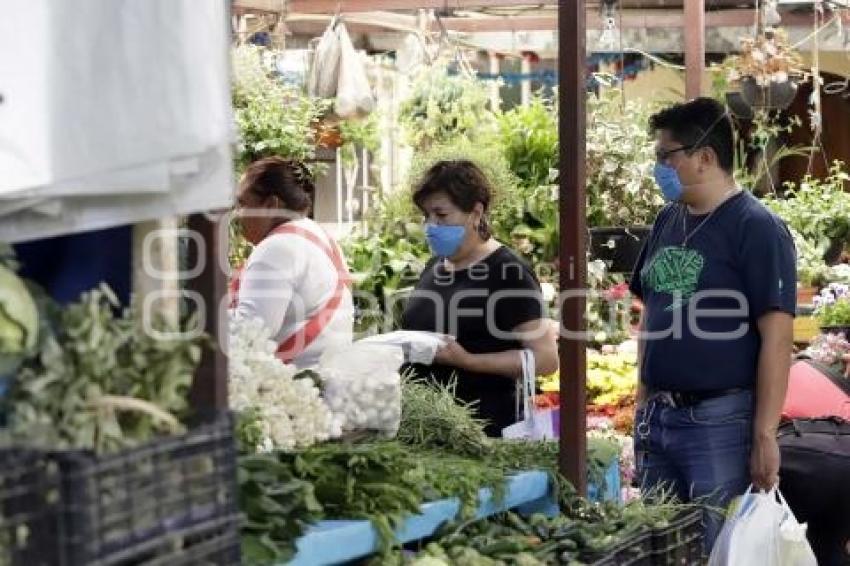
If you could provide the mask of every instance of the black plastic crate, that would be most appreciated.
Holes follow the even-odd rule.
[[[604,555],[594,561],[591,566],[652,566],[653,563],[652,558],[653,551],[652,542],[652,533],[648,530],[642,530],[630,536],[625,540],[617,545]]]
[[[703,509],[695,508],[682,511],[666,528],[652,530],[652,545],[653,565],[658,566],[683,566],[700,565],[705,563],[704,548]]]
[[[58,469],[43,452],[9,449],[2,449],[0,453],[0,566],[51,566],[58,563],[58,552],[54,535],[57,530],[57,511],[60,494],[60,485]]]
[[[194,429],[182,436],[162,438],[143,446],[103,456],[83,451],[50,452],[45,457],[59,478],[58,501],[35,510],[40,501],[32,500],[33,511],[53,514],[44,538],[51,542],[40,549],[31,546],[26,551],[37,559],[26,564],[121,566],[159,564],[239,564],[238,528],[239,524],[236,488],[236,454],[232,418],[228,415]]]

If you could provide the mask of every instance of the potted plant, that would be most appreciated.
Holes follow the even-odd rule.
[[[846,339],[850,339],[850,286],[845,284],[831,283],[814,298],[815,314],[822,332],[829,334],[842,334]]]
[[[797,278],[798,282],[797,305],[809,306],[813,304],[813,300],[819,290],[828,280],[829,268],[823,260],[824,251],[822,246],[818,246],[805,238],[798,231],[790,228],[797,252]]]
[[[823,251],[823,259],[827,265],[835,263],[838,259],[844,246],[850,241],[850,193],[845,191],[845,184],[850,180],[850,176],[841,161],[835,161],[831,167],[829,175],[823,180],[807,175],[797,184],[789,182],[785,183],[786,190],[784,198],[769,194],[764,203],[785,221],[791,229],[797,232],[805,240],[812,243]]]
[[[617,92],[608,90],[598,97],[589,97],[586,155],[587,187],[587,217],[590,228],[591,251],[593,258],[605,261],[611,272],[631,272],[643,243],[658,212],[664,204],[661,194],[654,182],[652,172],[655,160],[654,141],[646,126],[652,107],[636,101],[627,101],[624,108]]]
[[[742,38],[741,43],[741,53],[730,58],[727,63],[729,81],[740,85],[741,97],[751,108],[783,109],[789,106],[796,96],[797,82],[807,74],[802,66],[802,58],[789,43],[786,32],[782,29],[766,27],[755,38]]]

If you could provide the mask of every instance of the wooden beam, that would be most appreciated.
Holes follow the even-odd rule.
[[[443,18],[442,22],[448,30],[469,33],[520,31],[557,31],[557,15],[537,15],[502,17],[457,17]],[[631,11],[626,10],[622,17],[622,29],[631,29],[680,28],[685,24],[682,11],[653,10]],[[704,28],[724,27],[748,27],[755,24],[755,11],[750,9],[729,10],[708,12],[704,16]],[[782,26],[787,27],[812,27],[813,19],[811,14],[786,12],[782,16]],[[604,25],[597,11],[591,11],[586,14],[586,28],[596,30],[603,29]]]
[[[280,13],[286,9],[286,2],[279,0],[232,0],[232,10],[238,13],[251,12]]]
[[[578,295],[559,302],[561,310],[560,364],[560,409],[561,419],[559,465],[561,473],[572,482],[580,494],[586,494],[586,341],[574,338],[575,334],[585,331],[586,254],[585,235],[586,230],[585,145],[586,51],[585,0],[559,3],[559,51],[558,66],[560,79],[559,90],[559,137],[560,141],[559,212],[560,239],[559,264],[561,296]],[[564,334],[565,330],[574,333],[572,337]]]
[[[287,10],[291,12],[308,13],[319,13],[334,14],[338,12],[347,13],[387,10],[400,10],[413,11],[419,9],[432,9],[441,10],[447,8],[458,9],[497,8],[501,7],[557,5],[559,0],[287,0]]]
[[[685,78],[685,91],[686,99],[692,99],[700,96],[702,91],[702,83],[705,66],[705,0],[690,0],[684,3],[684,28]]]
[[[210,414],[227,408],[227,360],[220,346],[228,339],[226,305],[224,301],[227,294],[227,282],[223,267],[220,263],[222,257],[227,258],[227,253],[221,253],[221,247],[227,247],[227,230],[222,230],[219,221],[213,221],[205,214],[194,214],[189,217],[188,224],[190,232],[197,234],[200,238],[190,238],[188,249],[188,266],[202,266],[201,272],[198,276],[187,281],[187,290],[196,293],[201,303],[195,305],[197,309],[203,311],[204,331],[214,339],[214,350],[205,349],[199,366],[196,371],[189,394],[191,407],[201,414]]]
[[[415,33],[419,30],[416,16],[387,12],[365,12],[345,17],[346,25],[361,30],[363,26],[379,30],[390,30]],[[292,24],[298,24],[307,22],[325,26],[329,23],[333,16],[325,14],[311,14],[291,13],[286,16],[285,22]]]

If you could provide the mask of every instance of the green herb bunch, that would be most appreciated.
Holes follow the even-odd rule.
[[[461,456],[480,457],[489,451],[490,443],[483,430],[483,422],[473,416],[472,410],[475,406],[464,404],[455,397],[456,381],[447,385],[410,378],[404,382],[402,393],[402,419],[397,437],[400,442],[425,449],[440,449]]]

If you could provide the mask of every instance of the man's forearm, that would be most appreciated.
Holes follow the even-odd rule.
[[[759,357],[756,389],[755,393],[756,403],[753,427],[754,439],[775,438],[786,394],[792,354],[792,323],[789,315],[782,313],[774,313],[768,316],[773,319],[759,323],[762,328],[762,345]]]

